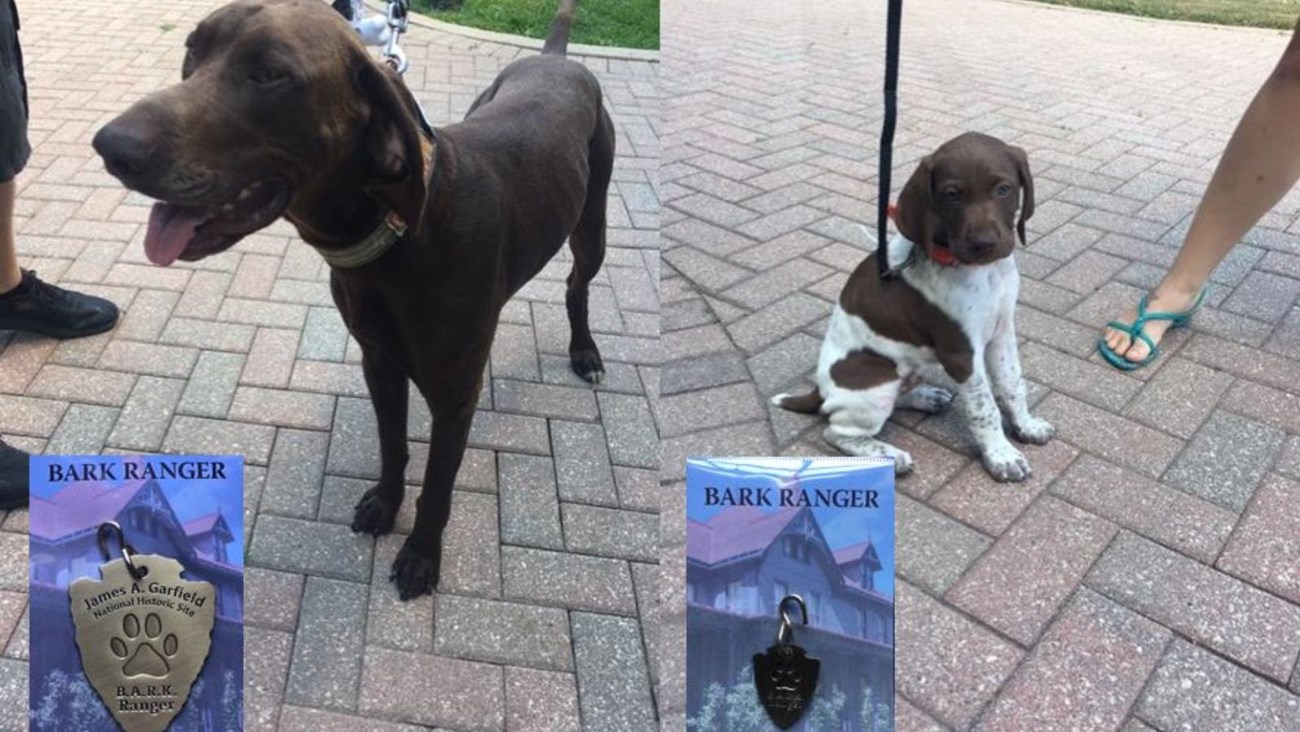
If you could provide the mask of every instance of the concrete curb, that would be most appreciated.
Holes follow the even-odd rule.
[[[450,23],[431,18],[412,11],[408,19],[411,24],[450,34],[488,42],[540,51],[545,43],[541,40],[516,35],[484,30]],[[570,44],[568,48],[571,55],[620,60],[659,63],[660,52],[656,50],[649,50],[576,44]],[[371,11],[382,14],[384,9],[372,0],[366,4]]]

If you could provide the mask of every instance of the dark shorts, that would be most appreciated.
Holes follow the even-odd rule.
[[[22,57],[17,35],[18,25],[17,9],[14,0],[0,0],[0,182],[9,182],[26,164],[31,152],[27,136],[28,105],[26,84],[23,72]]]

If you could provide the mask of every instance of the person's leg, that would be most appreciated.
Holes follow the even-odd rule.
[[[16,192],[14,177],[26,166],[31,150],[27,137],[28,109],[21,50],[17,35],[17,23],[12,4],[0,0],[0,182],[0,219],[0,330],[24,331],[60,338],[80,337],[105,332],[116,324],[119,312],[114,304],[104,299],[67,291],[41,281],[34,272],[20,270],[16,255],[14,207]]]
[[[1215,269],[1233,247],[1300,179],[1300,100],[1300,22],[1280,62],[1248,108],[1226,148],[1172,268],[1149,296],[1149,311],[1180,312],[1191,306]],[[1131,361],[1140,361],[1150,354],[1146,344],[1108,327],[1104,336],[1111,349]],[[1157,344],[1170,325],[1167,321],[1151,321],[1143,329]],[[1134,307],[1118,321],[1130,324],[1137,315]]]
[[[16,183],[11,180],[0,184],[0,293],[8,292],[17,287],[23,277],[16,257],[16,242],[14,228],[14,214],[16,190]]]

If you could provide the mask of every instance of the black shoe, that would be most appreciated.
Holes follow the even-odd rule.
[[[0,330],[26,331],[56,338],[73,338],[93,335],[111,330],[118,320],[118,308],[106,299],[69,291],[41,281],[33,271],[24,270],[21,282],[14,290],[0,294]]]
[[[0,510],[10,510],[27,506],[29,502],[29,454],[9,445],[0,438]]]

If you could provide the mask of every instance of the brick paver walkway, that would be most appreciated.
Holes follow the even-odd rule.
[[[1024,362],[1039,414],[1055,422],[1060,439],[1028,451],[1036,476],[1025,485],[997,485],[985,477],[956,419],[900,416],[886,435],[917,457],[918,473],[899,483],[898,685],[899,730],[1163,730],[1282,732],[1300,729],[1300,312],[1300,193],[1289,196],[1216,272],[1208,303],[1189,332],[1171,337],[1159,367],[1128,376],[1109,369],[1092,352],[1098,326],[1149,287],[1171,259],[1229,132],[1286,42],[1282,34],[1163,23],[991,0],[908,0],[895,181],[904,181],[919,157],[962,130],[988,131],[1028,148],[1037,181],[1039,206],[1029,248],[1017,254],[1024,277],[1019,324]],[[845,0],[668,0],[665,7],[665,116],[662,425],[666,481],[679,480],[686,454],[821,453],[820,422],[768,407],[765,397],[807,383],[832,299],[865,251],[859,222],[872,222],[885,4]],[[666,625],[662,700],[669,729],[681,729],[681,509],[665,506],[667,601],[676,611]]]
[[[331,304],[324,263],[282,223],[246,240],[228,254],[164,270],[145,264],[141,243],[148,205],[106,175],[88,144],[96,129],[135,98],[178,79],[185,34],[217,2],[184,0],[133,13],[108,0],[88,0],[73,7],[21,2],[33,99],[33,165],[19,180],[19,255],[45,278],[109,297],[126,309],[122,323],[112,334],[64,344],[0,331],[0,434],[35,452],[159,451],[242,453],[248,459],[247,696],[249,730],[408,730],[423,726],[462,730],[653,730],[654,646],[640,624],[656,604],[658,438],[647,395],[658,353],[657,64],[584,58],[599,75],[620,134],[606,265],[593,284],[592,324],[608,368],[606,383],[594,391],[569,373],[563,295],[567,262],[554,263],[505,310],[448,531],[440,594],[404,604],[398,603],[386,569],[404,537],[361,538],[349,531],[351,506],[378,471],[377,439],[356,350]],[[455,121],[504,64],[527,51],[413,26],[405,46],[413,63],[407,79],[435,123]],[[0,533],[0,638],[9,639],[0,663],[0,729],[23,728],[26,703],[26,512],[7,515]],[[422,476],[429,418],[416,409],[411,476]],[[409,532],[414,496],[398,524]]]

